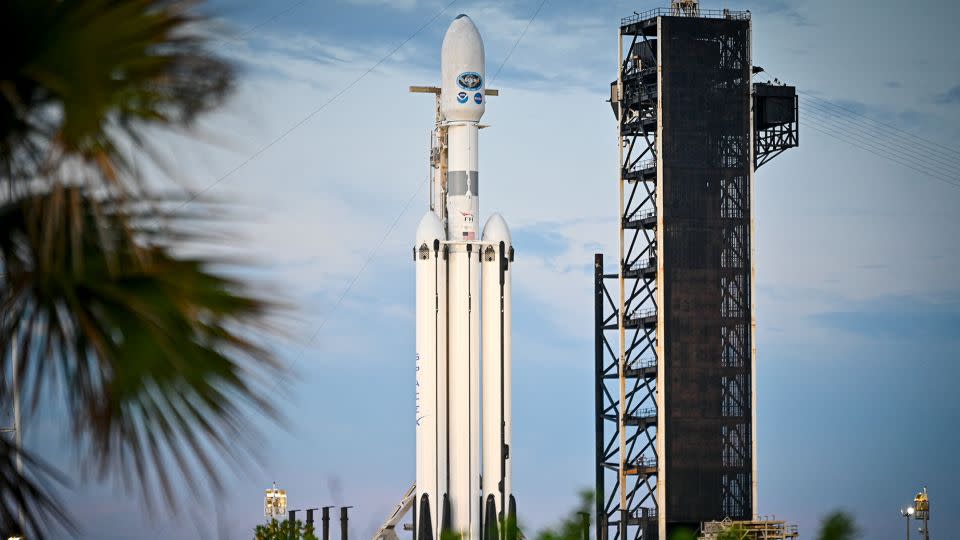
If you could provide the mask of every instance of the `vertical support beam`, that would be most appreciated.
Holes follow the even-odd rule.
[[[595,302],[595,446],[596,485],[595,490],[595,540],[607,540],[607,523],[605,507],[606,493],[604,483],[604,425],[605,421],[603,413],[604,407],[604,374],[603,319],[604,300],[603,267],[603,255],[598,253],[595,257],[595,278],[594,282],[595,290],[594,298]]]
[[[666,498],[667,480],[666,469],[668,457],[665,447],[666,443],[666,415],[665,392],[667,382],[665,372],[666,361],[665,354],[665,283],[664,222],[664,210],[663,117],[663,64],[662,45],[663,41],[662,18],[657,16],[657,49],[656,53],[657,89],[656,163],[657,177],[655,202],[657,226],[655,231],[657,268],[656,302],[657,316],[656,343],[657,374],[656,393],[657,419],[656,437],[657,469],[657,487],[656,492],[658,540],[667,540],[666,524],[668,520]]]
[[[341,538],[341,540],[348,540],[349,536],[349,525],[348,510],[353,507],[351,506],[340,507]]]
[[[750,151],[748,184],[749,194],[749,225],[748,229],[750,252],[750,285],[749,289],[750,299],[750,382],[751,434],[751,512],[753,520],[759,520],[758,503],[757,408],[757,366],[756,343],[756,303],[755,299],[756,281],[755,260],[756,262],[755,233],[754,195],[755,187],[754,181],[756,166],[756,152],[754,121],[754,100],[747,96],[750,111],[748,129],[750,136],[749,153]],[[752,19],[748,24],[746,43],[747,53],[747,65],[752,67]],[[751,84],[747,86],[749,94]]]
[[[325,506],[321,508],[322,512],[322,516],[321,518],[322,524],[322,533],[321,540],[331,540],[329,535],[330,531],[330,511],[331,506]]]
[[[619,438],[619,454],[618,479],[620,498],[619,540],[627,540],[628,506],[628,489],[625,472],[625,460],[627,455],[625,420],[626,388],[625,367],[626,331],[624,324],[629,315],[626,310],[624,271],[625,246],[624,215],[625,210],[623,169],[624,147],[622,126],[625,120],[623,81],[623,37],[622,28],[618,29],[617,48],[617,57],[618,73],[617,77],[618,113],[617,137],[618,143],[618,181],[619,197],[618,230],[619,247],[618,256],[618,282],[619,286],[618,317],[619,354],[618,361],[619,405],[616,410]]]

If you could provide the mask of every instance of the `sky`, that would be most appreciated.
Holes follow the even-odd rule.
[[[486,42],[488,85],[502,91],[488,102],[479,154],[485,183],[480,213],[502,212],[514,232],[514,485],[521,521],[533,532],[552,523],[575,504],[577,491],[593,484],[592,261],[595,251],[616,257],[617,137],[607,98],[615,70],[618,18],[663,4],[637,1],[548,1],[517,43],[540,1],[435,0],[223,0],[204,7],[217,18],[214,50],[236,62],[241,74],[236,93],[222,110],[201,121],[191,136],[158,136],[160,150],[175,164],[175,179],[233,206],[228,249],[257,263],[243,274],[292,307],[282,318],[287,335],[269,344],[292,372],[277,387],[288,420],[281,426],[251,417],[251,429],[261,430],[261,464],[236,472],[215,502],[188,494],[206,490],[196,479],[176,479],[187,504],[178,511],[148,514],[137,496],[116,480],[85,476],[62,419],[41,418],[26,427],[26,444],[75,479],[62,496],[90,539],[249,538],[262,517],[263,490],[274,481],[289,492],[291,508],[352,504],[350,538],[369,538],[414,480],[413,268],[408,257],[414,230],[427,205],[428,140],[433,121],[433,97],[407,93],[407,86],[437,84],[441,35],[458,12],[471,15]],[[759,169],[755,185],[759,512],[799,524],[802,538],[812,538],[821,519],[836,508],[852,512],[868,539],[892,540],[904,534],[898,510],[925,484],[931,495],[932,533],[936,538],[960,527],[960,475],[953,459],[960,451],[960,400],[955,389],[960,373],[959,189],[802,125],[800,145]],[[953,149],[960,134],[960,59],[953,50],[960,4],[928,1],[705,0],[702,7],[752,10],[754,64],[804,91]]]

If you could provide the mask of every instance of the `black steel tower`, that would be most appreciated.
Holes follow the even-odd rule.
[[[606,274],[601,254],[595,260],[596,350],[596,438],[597,540],[667,539],[677,527],[697,529],[703,521],[754,518],[756,503],[752,232],[752,185],[755,169],[798,141],[796,92],[793,87],[752,83],[751,34],[750,12],[700,10],[696,1],[684,0],[669,9],[654,10],[621,20],[618,43],[619,77],[611,85],[611,101],[617,121],[620,156],[619,265]]]

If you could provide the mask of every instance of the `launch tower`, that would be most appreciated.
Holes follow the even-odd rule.
[[[596,352],[596,540],[666,540],[677,528],[699,529],[701,523],[720,519],[749,520],[757,517],[755,373],[752,237],[752,191],[755,169],[798,142],[798,105],[794,87],[752,83],[753,74],[763,71],[751,62],[751,21],[749,12],[702,10],[695,0],[683,0],[666,9],[653,10],[622,19],[618,33],[618,79],[611,84],[611,104],[617,120],[619,155],[619,251],[617,268],[607,272],[600,254],[595,259]]]

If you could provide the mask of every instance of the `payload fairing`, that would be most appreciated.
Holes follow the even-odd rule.
[[[422,219],[416,233],[414,252],[416,270],[416,487],[414,506],[415,540],[436,540],[445,529],[472,540],[482,540],[511,540],[516,523],[514,498],[511,492],[511,276],[513,249],[508,227],[499,213],[490,216],[478,240],[479,193],[478,134],[486,100],[484,52],[481,36],[469,17],[460,14],[448,27],[441,50],[441,86],[439,90],[439,116],[431,154],[435,175],[431,191],[431,208]]]

